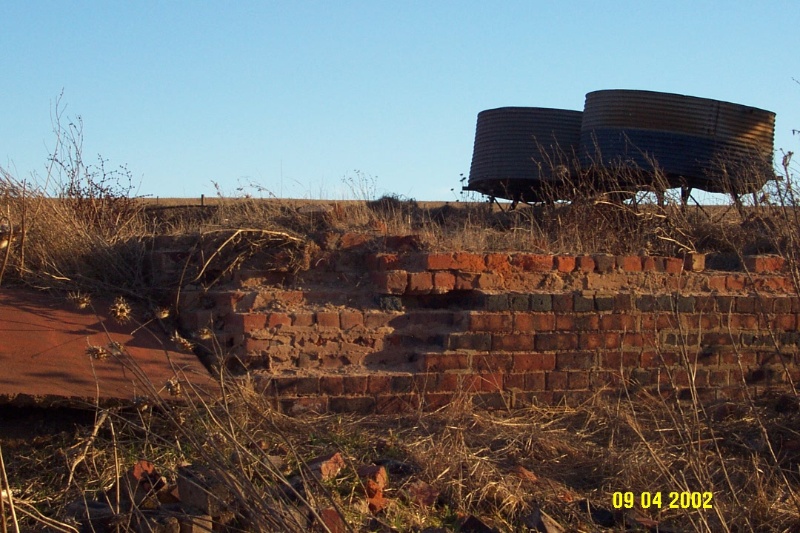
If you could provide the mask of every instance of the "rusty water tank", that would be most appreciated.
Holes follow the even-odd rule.
[[[587,93],[581,130],[581,163],[584,168],[625,167],[641,170],[652,177],[657,165],[671,187],[684,186],[708,191],[740,194],[759,190],[774,174],[772,163],[775,114],[761,109],[722,101],[675,94],[636,90],[603,90]]]
[[[576,155],[580,140],[582,111],[529,107],[503,107],[483,111],[478,114],[473,153],[468,183],[464,189],[476,191],[489,196],[517,201],[537,202],[552,197],[554,187],[571,175],[578,164]]]

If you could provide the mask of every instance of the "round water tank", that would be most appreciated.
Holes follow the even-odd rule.
[[[739,194],[760,189],[774,174],[772,167],[775,114],[758,108],[709,99],[659,92],[632,90],[604,90],[587,93],[581,132],[581,163],[584,168],[623,167],[634,168],[652,176],[657,166],[672,187],[685,186],[713,192],[729,192]]]
[[[505,107],[479,112],[478,117],[470,173],[466,190],[477,191],[490,196],[518,201],[534,202],[549,199],[560,182],[571,176],[577,165],[575,156],[580,140],[582,112],[578,111],[543,108],[519,107]]]

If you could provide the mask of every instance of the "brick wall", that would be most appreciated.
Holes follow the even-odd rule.
[[[223,286],[182,288],[180,303],[181,326],[232,369],[248,369],[258,388],[287,413],[314,411],[394,412],[437,408],[458,397],[466,397],[483,408],[508,409],[537,403],[578,402],[596,394],[619,395],[624,386],[631,395],[645,392],[689,398],[693,389],[702,400],[737,399],[748,389],[754,393],[784,387],[800,378],[798,359],[800,299],[780,257],[754,255],[741,261],[692,253],[682,258],[596,255],[577,256],[518,253],[370,253],[368,248],[350,251],[358,260],[331,260],[304,279],[293,280],[291,289],[277,284],[247,284],[235,279]]]

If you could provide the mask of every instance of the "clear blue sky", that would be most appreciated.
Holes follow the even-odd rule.
[[[0,165],[21,178],[43,173],[53,143],[51,111],[61,89],[67,117],[83,117],[87,160],[101,154],[113,165],[126,164],[145,194],[163,197],[213,195],[212,179],[232,194],[240,183],[256,182],[280,197],[341,198],[350,194],[341,180],[357,171],[375,178],[378,193],[394,193],[425,200],[454,200],[460,173],[468,174],[478,111],[503,106],[549,107],[582,110],[586,93],[597,89],[638,89],[680,93],[760,107],[777,113],[775,147],[799,152],[800,137],[791,133],[800,125],[800,59],[800,1],[747,0],[599,1],[324,1],[260,2],[110,1],[83,2],[5,0],[0,7]]]

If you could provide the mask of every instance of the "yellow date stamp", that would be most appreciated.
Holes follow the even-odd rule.
[[[612,496],[612,506],[617,509],[630,509],[637,506],[643,509],[653,508],[690,509],[713,509],[713,494],[709,492],[677,491],[665,492],[644,492],[638,493],[627,491],[629,492],[614,492]]]

